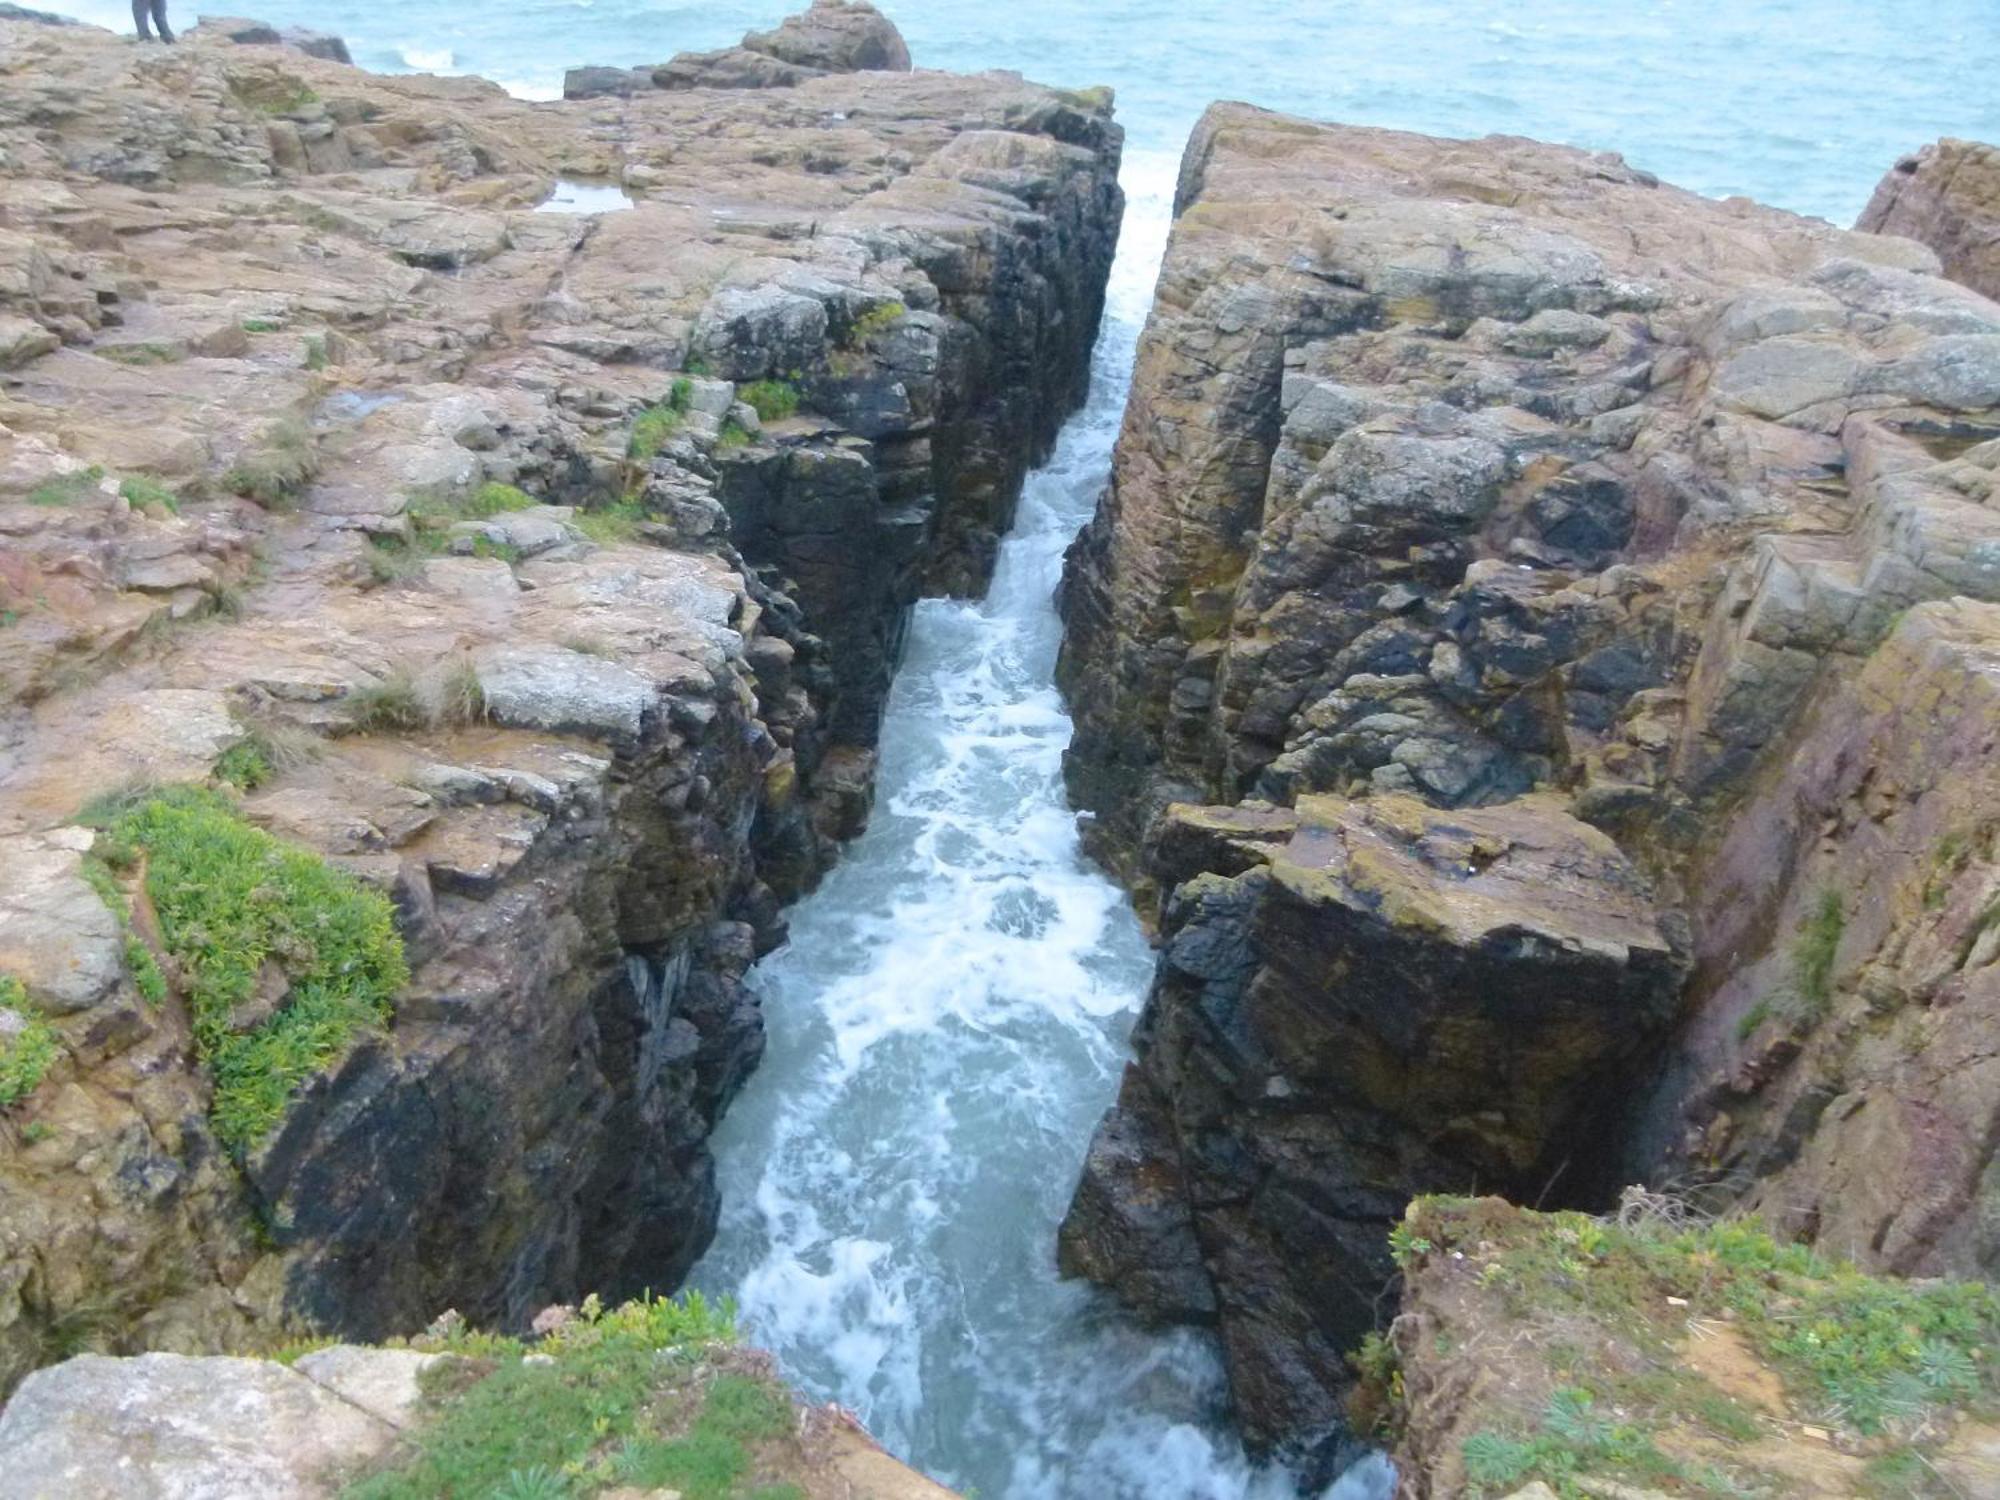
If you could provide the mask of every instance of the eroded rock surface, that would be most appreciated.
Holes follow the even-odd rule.
[[[1772,976],[1791,974],[1828,881],[1851,911],[1872,833],[1844,839],[1907,774],[1933,812],[1978,804],[1985,781],[1945,745],[1983,745],[1974,649],[2000,585],[1995,433],[2000,433],[2000,306],[1946,278],[1924,246],[1675,191],[1613,158],[1510,139],[1458,142],[1307,123],[1228,104],[1209,111],[1185,156],[1172,236],[1108,490],[1065,571],[1062,681],[1078,723],[1067,771],[1098,848],[1160,912],[1166,948],[1121,1104],[1099,1133],[1066,1234],[1067,1259],[1159,1317],[1219,1317],[1246,1430],[1263,1444],[1324,1429],[1345,1374],[1337,1339],[1386,1278],[1380,1231],[1413,1191],[1501,1190],[1534,1204],[1599,1206],[1621,1173],[1690,1171],[1720,1198],[1817,1199],[1792,1225],[1875,1264],[1965,1270],[1991,1263],[1967,1193],[1992,1170],[1996,1101],[1968,1020],[1922,1014],[1921,996],[1980,992],[1938,966],[1989,961],[1973,932],[1993,855],[1970,824],[1949,847],[1954,884],[1935,921],[1870,925],[1878,1010],[1911,1011],[1893,1043],[1853,1022],[1799,1041],[1840,1007],[1863,953],[1858,922],[1808,974],[1818,999],[1737,1044],[1725,1035]],[[1420,805],[1466,847],[1466,869],[1420,860],[1412,912],[1448,913],[1480,883],[1483,818],[1525,819],[1502,844],[1570,851],[1520,883],[1518,917],[1479,949],[1525,966],[1606,960],[1576,912],[1620,911],[1646,999],[1565,1018],[1532,1047],[1549,1072],[1519,1071],[1482,1009],[1506,987],[1494,972],[1440,988],[1429,977],[1467,943],[1456,918],[1421,923],[1392,962],[1355,957],[1350,900],[1303,904],[1277,873],[1309,829],[1360,828]],[[1385,1043],[1416,1028],[1423,1068],[1396,1069]],[[1740,1044],[1771,1052],[1727,1083]],[[1850,1076],[1867,1099],[1822,1112]],[[1918,888],[1911,857],[1879,877]],[[1693,1020],[1666,1042],[1676,1003]]]
[[[1589,1192],[1616,1170],[1602,1150],[1620,1108],[1618,1081],[1672,1017],[1683,960],[1654,914],[1646,885],[1606,837],[1544,797],[1453,814],[1392,794],[1365,801],[1304,797],[1282,846],[1243,844],[1260,857],[1244,874],[1199,874],[1177,885],[1162,917],[1163,956],[1117,1109],[1095,1143],[1061,1240],[1063,1268],[1109,1284],[1151,1317],[1218,1321],[1248,1439],[1266,1446],[1337,1422],[1346,1351],[1374,1326],[1380,1291],[1391,1275],[1387,1233],[1413,1195],[1440,1181],[1476,1181],[1513,1196]]]
[[[700,1253],[717,1212],[706,1131],[761,1051],[761,1021],[739,978],[867,809],[875,731],[907,608],[921,590],[978,587],[1027,470],[1082,392],[1120,205],[1109,111],[1009,77],[830,72],[780,94],[700,91],[602,103],[526,104],[477,79],[381,78],[205,26],[173,50],[143,50],[93,29],[0,21],[0,694],[0,967],[60,1031],[62,1056],[0,1126],[0,1385],[75,1347],[217,1350],[298,1322],[374,1338],[420,1326],[446,1305],[504,1327],[559,1296],[665,1287]],[[143,901],[121,920],[92,885],[93,836],[72,821],[90,799],[139,783],[216,782],[218,765],[238,779],[245,816],[392,896],[414,976],[388,1029],[353,1048],[239,1164],[218,1145],[173,966],[158,1004],[140,995],[131,963],[158,935]],[[637,206],[601,217],[532,212],[557,177],[622,180]],[[282,983],[230,1022],[252,1028],[287,1003]]]
[[[1945,138],[1900,161],[1884,176],[1858,222],[1859,229],[1906,236],[1926,244],[1939,255],[1945,274],[1991,297],[2000,298],[2000,150],[1989,144]]]
[[[593,67],[571,69],[565,76],[564,97],[574,99],[610,95],[625,96],[649,90],[792,88],[807,80],[831,74],[876,71],[911,71],[911,55],[894,25],[866,0],[815,0],[807,11],[787,18],[773,30],[748,33],[737,46],[704,53],[684,53],[653,69]]]

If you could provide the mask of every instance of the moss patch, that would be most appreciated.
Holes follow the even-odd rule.
[[[27,497],[30,504],[43,507],[67,507],[95,495],[104,476],[104,470],[96,465],[82,470],[48,479],[33,488]]]
[[[340,1058],[359,1033],[387,1022],[392,998],[409,976],[389,901],[305,850],[285,844],[242,820],[222,795],[199,788],[169,788],[99,810],[96,819],[114,845],[144,858],[144,885],[189,1008],[198,1052],[215,1082],[211,1116],[219,1139],[239,1155],[255,1147],[281,1119],[296,1088]],[[274,1006],[264,1018],[242,1026],[241,1015],[261,1000]]]

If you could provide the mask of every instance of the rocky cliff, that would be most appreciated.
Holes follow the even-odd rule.
[[[1945,138],[1899,161],[1883,178],[1859,220],[1857,228],[1916,239],[1936,250],[1945,274],[1991,297],[2000,297],[2000,150],[1989,144]]]
[[[1984,1044],[1992,847],[1971,809],[1986,796],[1979,760],[2000,543],[2000,307],[1944,278],[1927,248],[1669,188],[1615,158],[1503,138],[1465,143],[1319,125],[1223,104],[1196,129],[1109,490],[1068,560],[1062,678],[1078,722],[1067,769],[1099,848],[1159,910],[1165,950],[1118,1106],[1098,1134],[1063,1239],[1063,1260],[1156,1316],[1217,1321],[1249,1438],[1268,1446],[1337,1422],[1346,1344],[1380,1317],[1389,1228],[1414,1193],[1494,1190],[1531,1204],[1596,1207],[1640,1171],[1688,1178],[1719,1199],[1798,1205],[1787,1227],[1883,1266],[1969,1271],[1989,1263],[1996,1089]]]
[[[699,89],[582,103],[526,104],[477,79],[382,78],[209,26],[169,51],[83,28],[0,21],[0,1028],[0,1386],[81,1347],[214,1351],[295,1323],[380,1338],[456,1306],[482,1325],[514,1326],[553,1299],[674,1284],[712,1233],[717,1195],[703,1138],[762,1047],[744,967],[783,934],[781,913],[867,815],[874,734],[907,607],[922,589],[977,586],[1028,467],[1083,387],[1120,205],[1109,103],[997,76],[822,70],[782,91]],[[536,212],[561,177],[606,185],[616,212]]]

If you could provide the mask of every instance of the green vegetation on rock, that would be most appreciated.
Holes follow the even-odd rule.
[[[1536,1214],[1493,1199],[1423,1198],[1413,1203],[1402,1229],[1410,1254],[1408,1299],[1443,1314],[1438,1330],[1476,1330],[1480,1344],[1534,1353],[1511,1359],[1507,1391],[1488,1398],[1459,1454],[1471,1494],[1500,1495],[1538,1478],[1567,1498],[1601,1493],[1607,1481],[1678,1493],[1724,1496],[1770,1492],[1772,1479],[1742,1457],[1745,1447],[1810,1422],[1842,1433],[1889,1465],[1922,1463],[1959,1413],[2000,1413],[2000,1289],[1976,1283],[1877,1277],[1804,1246],[1781,1244],[1750,1222],[1688,1223],[1640,1212],[1621,1222],[1574,1213]],[[1361,1381],[1353,1412],[1359,1425],[1394,1434],[1409,1416],[1404,1385],[1413,1356],[1378,1337],[1351,1357]],[[1720,1366],[1704,1358],[1701,1345],[1720,1338],[1727,1353]],[[1715,1383],[1732,1358],[1752,1373]]]
[[[85,469],[51,478],[35,486],[29,493],[28,500],[31,505],[54,508],[72,505],[94,494],[104,477],[104,470],[96,465]]]
[[[782,1441],[794,1430],[791,1401],[756,1359],[735,1349],[734,1308],[691,1293],[669,1300],[646,1298],[603,1312],[591,1297],[576,1318],[537,1343],[486,1334],[457,1334],[415,1345],[460,1356],[433,1366],[424,1375],[428,1415],[380,1469],[348,1486],[345,1500],[431,1500],[435,1497],[545,1496],[586,1497],[619,1485],[677,1489],[688,1500],[791,1500],[801,1493],[782,1478]]]
[[[184,352],[172,345],[156,342],[136,342],[134,343],[100,345],[95,350],[100,356],[118,363],[138,366],[177,363],[185,358]]]
[[[1843,898],[1837,890],[1828,889],[1820,893],[1810,913],[1800,925],[1791,953],[1794,980],[1801,1002],[1814,1018],[1824,1014],[1830,1002],[1833,967],[1846,922]]]
[[[768,379],[749,383],[739,387],[737,394],[739,399],[752,407],[761,421],[772,421],[789,417],[797,411],[801,397],[797,386],[785,381]]]
[[[254,447],[246,451],[224,475],[222,482],[226,490],[273,510],[286,508],[307,485],[318,471],[318,460],[310,434],[301,423],[288,419],[270,424]]]
[[[390,902],[308,851],[284,843],[242,820],[221,793],[179,786],[142,793],[100,807],[85,818],[105,830],[106,859],[144,862],[144,887],[191,1015],[197,1050],[214,1080],[213,1121],[218,1137],[238,1154],[254,1148],[281,1119],[295,1089],[338,1059],[359,1033],[384,1023],[408,973]]]
[[[131,861],[131,850],[113,839],[103,843],[104,853],[95,852],[83,861],[80,873],[100,899],[119,921],[124,934],[123,953],[136,988],[147,1004],[156,1006],[164,1002],[170,992],[165,977],[152,950],[133,929],[130,904],[110,861],[114,859],[129,868]]]
[[[61,1044],[54,1030],[27,996],[23,984],[12,976],[0,976],[0,1109],[13,1105],[33,1092],[60,1054]]]
[[[273,774],[273,767],[265,745],[254,735],[230,747],[215,761],[214,772],[216,778],[243,791],[253,790],[270,780]]]
[[[680,429],[687,407],[674,405],[669,399],[667,406],[649,406],[632,420],[632,435],[626,444],[626,456],[644,464],[652,461]],[[675,382],[677,393],[681,382]]]
[[[153,480],[140,476],[132,476],[121,481],[119,487],[120,495],[135,508],[157,506],[177,516],[180,510],[178,498],[173,491]]]
[[[631,541],[637,534],[638,525],[649,515],[643,506],[633,501],[621,501],[578,511],[574,518],[575,524],[592,541],[605,545]]]

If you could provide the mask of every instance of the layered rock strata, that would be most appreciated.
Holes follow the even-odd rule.
[[[1860,229],[1915,238],[1938,253],[1944,273],[1990,297],[2000,298],[2000,147],[1946,137],[1897,162],[1881,181],[1856,226]]]
[[[1986,601],[2000,600],[2000,513],[1992,505],[2000,426],[2000,307],[1946,278],[1923,246],[1676,191],[1614,158],[1500,138],[1466,143],[1320,125],[1224,104],[1206,115],[1185,156],[1173,232],[1108,490],[1065,571],[1063,681],[1078,722],[1067,771],[1098,848],[1160,912],[1166,947],[1122,1100],[1099,1134],[1065,1236],[1067,1259],[1157,1315],[1218,1319],[1248,1433],[1265,1444],[1330,1424],[1344,1372],[1332,1332],[1369,1319],[1387,1269],[1377,1245],[1411,1192],[1500,1190],[1552,1206],[1598,1204],[1621,1173],[1685,1171],[1740,1196],[1744,1173],[1830,1158],[1819,1225],[1865,1153],[1812,1105],[1850,1062],[1872,1070],[1873,1224],[1926,1222],[1932,1269],[1979,1264],[1965,1193],[1993,1161],[1992,1094],[1965,1023],[1912,1015],[1901,1044],[1862,1041],[1858,1025],[1799,1048],[1864,956],[1859,922],[1823,960],[1827,879],[1853,852],[1839,836],[1888,785],[1939,810],[1977,803],[1964,722]],[[1386,821],[1466,858],[1401,859],[1394,887],[1430,920],[1390,962],[1354,936],[1353,900],[1271,903],[1300,840]],[[1648,975],[1637,997],[1595,978],[1602,1029],[1565,1020],[1528,1049],[1548,1070],[1508,1087],[1483,1036],[1497,979],[1431,984],[1468,946],[1520,965]],[[1986,960],[1975,940],[1992,851],[1970,826],[1951,845],[1953,917],[1903,925],[1876,977],[1900,1007],[1962,993],[1936,965]],[[1514,849],[1558,851],[1489,929],[1484,889]],[[1756,982],[1804,966],[1811,996],[1733,1037]],[[1905,1102],[1935,1083],[1954,1098],[1944,1135],[1913,1122]],[[1716,1093],[1742,1045],[1773,1053],[1737,1076],[1760,1102]],[[1625,935],[1608,951],[1594,931],[1610,911]],[[1664,1042],[1676,995],[1695,1021]],[[1885,706],[1921,659],[1905,710]],[[1916,889],[1911,859],[1879,877]],[[1848,870],[1840,909],[1861,904]]]
[[[1615,1179],[1620,1084],[1671,1016],[1683,962],[1652,909],[1647,887],[1607,838],[1544,797],[1453,814],[1389,794],[1368,801],[1306,796],[1289,817],[1270,810],[1176,809],[1163,841],[1183,860],[1162,917],[1163,955],[1116,1110],[1094,1143],[1059,1243],[1063,1268],[1107,1284],[1152,1318],[1218,1322],[1247,1438],[1263,1446],[1334,1423],[1346,1378],[1344,1355],[1375,1325],[1380,1292],[1393,1274],[1386,1232],[1414,1194],[1440,1182],[1472,1182],[1520,1198],[1589,1195]]]
[[[761,1049],[760,1019],[740,975],[867,809],[873,741],[906,610],[921,588],[977,585],[1026,471],[1082,389],[1120,206],[1109,112],[1009,77],[827,73],[780,94],[698,90],[609,103],[530,105],[476,79],[384,78],[217,32],[165,52],[83,28],[0,23],[0,536],[0,970],[60,1052],[0,1114],[0,1384],[77,1347],[215,1350],[303,1323],[379,1338],[456,1306],[484,1325],[513,1325],[563,1295],[670,1287],[707,1242],[717,1207],[705,1133]],[[103,845],[74,819],[103,793],[189,781],[238,785],[241,816],[393,897],[412,976],[388,1027],[348,1050],[239,1161],[219,1145],[180,970],[162,950],[140,871],[107,890]],[[600,216],[533,212],[558,177],[622,182],[634,206]],[[276,966],[227,1023],[249,1036],[295,1002]]]

